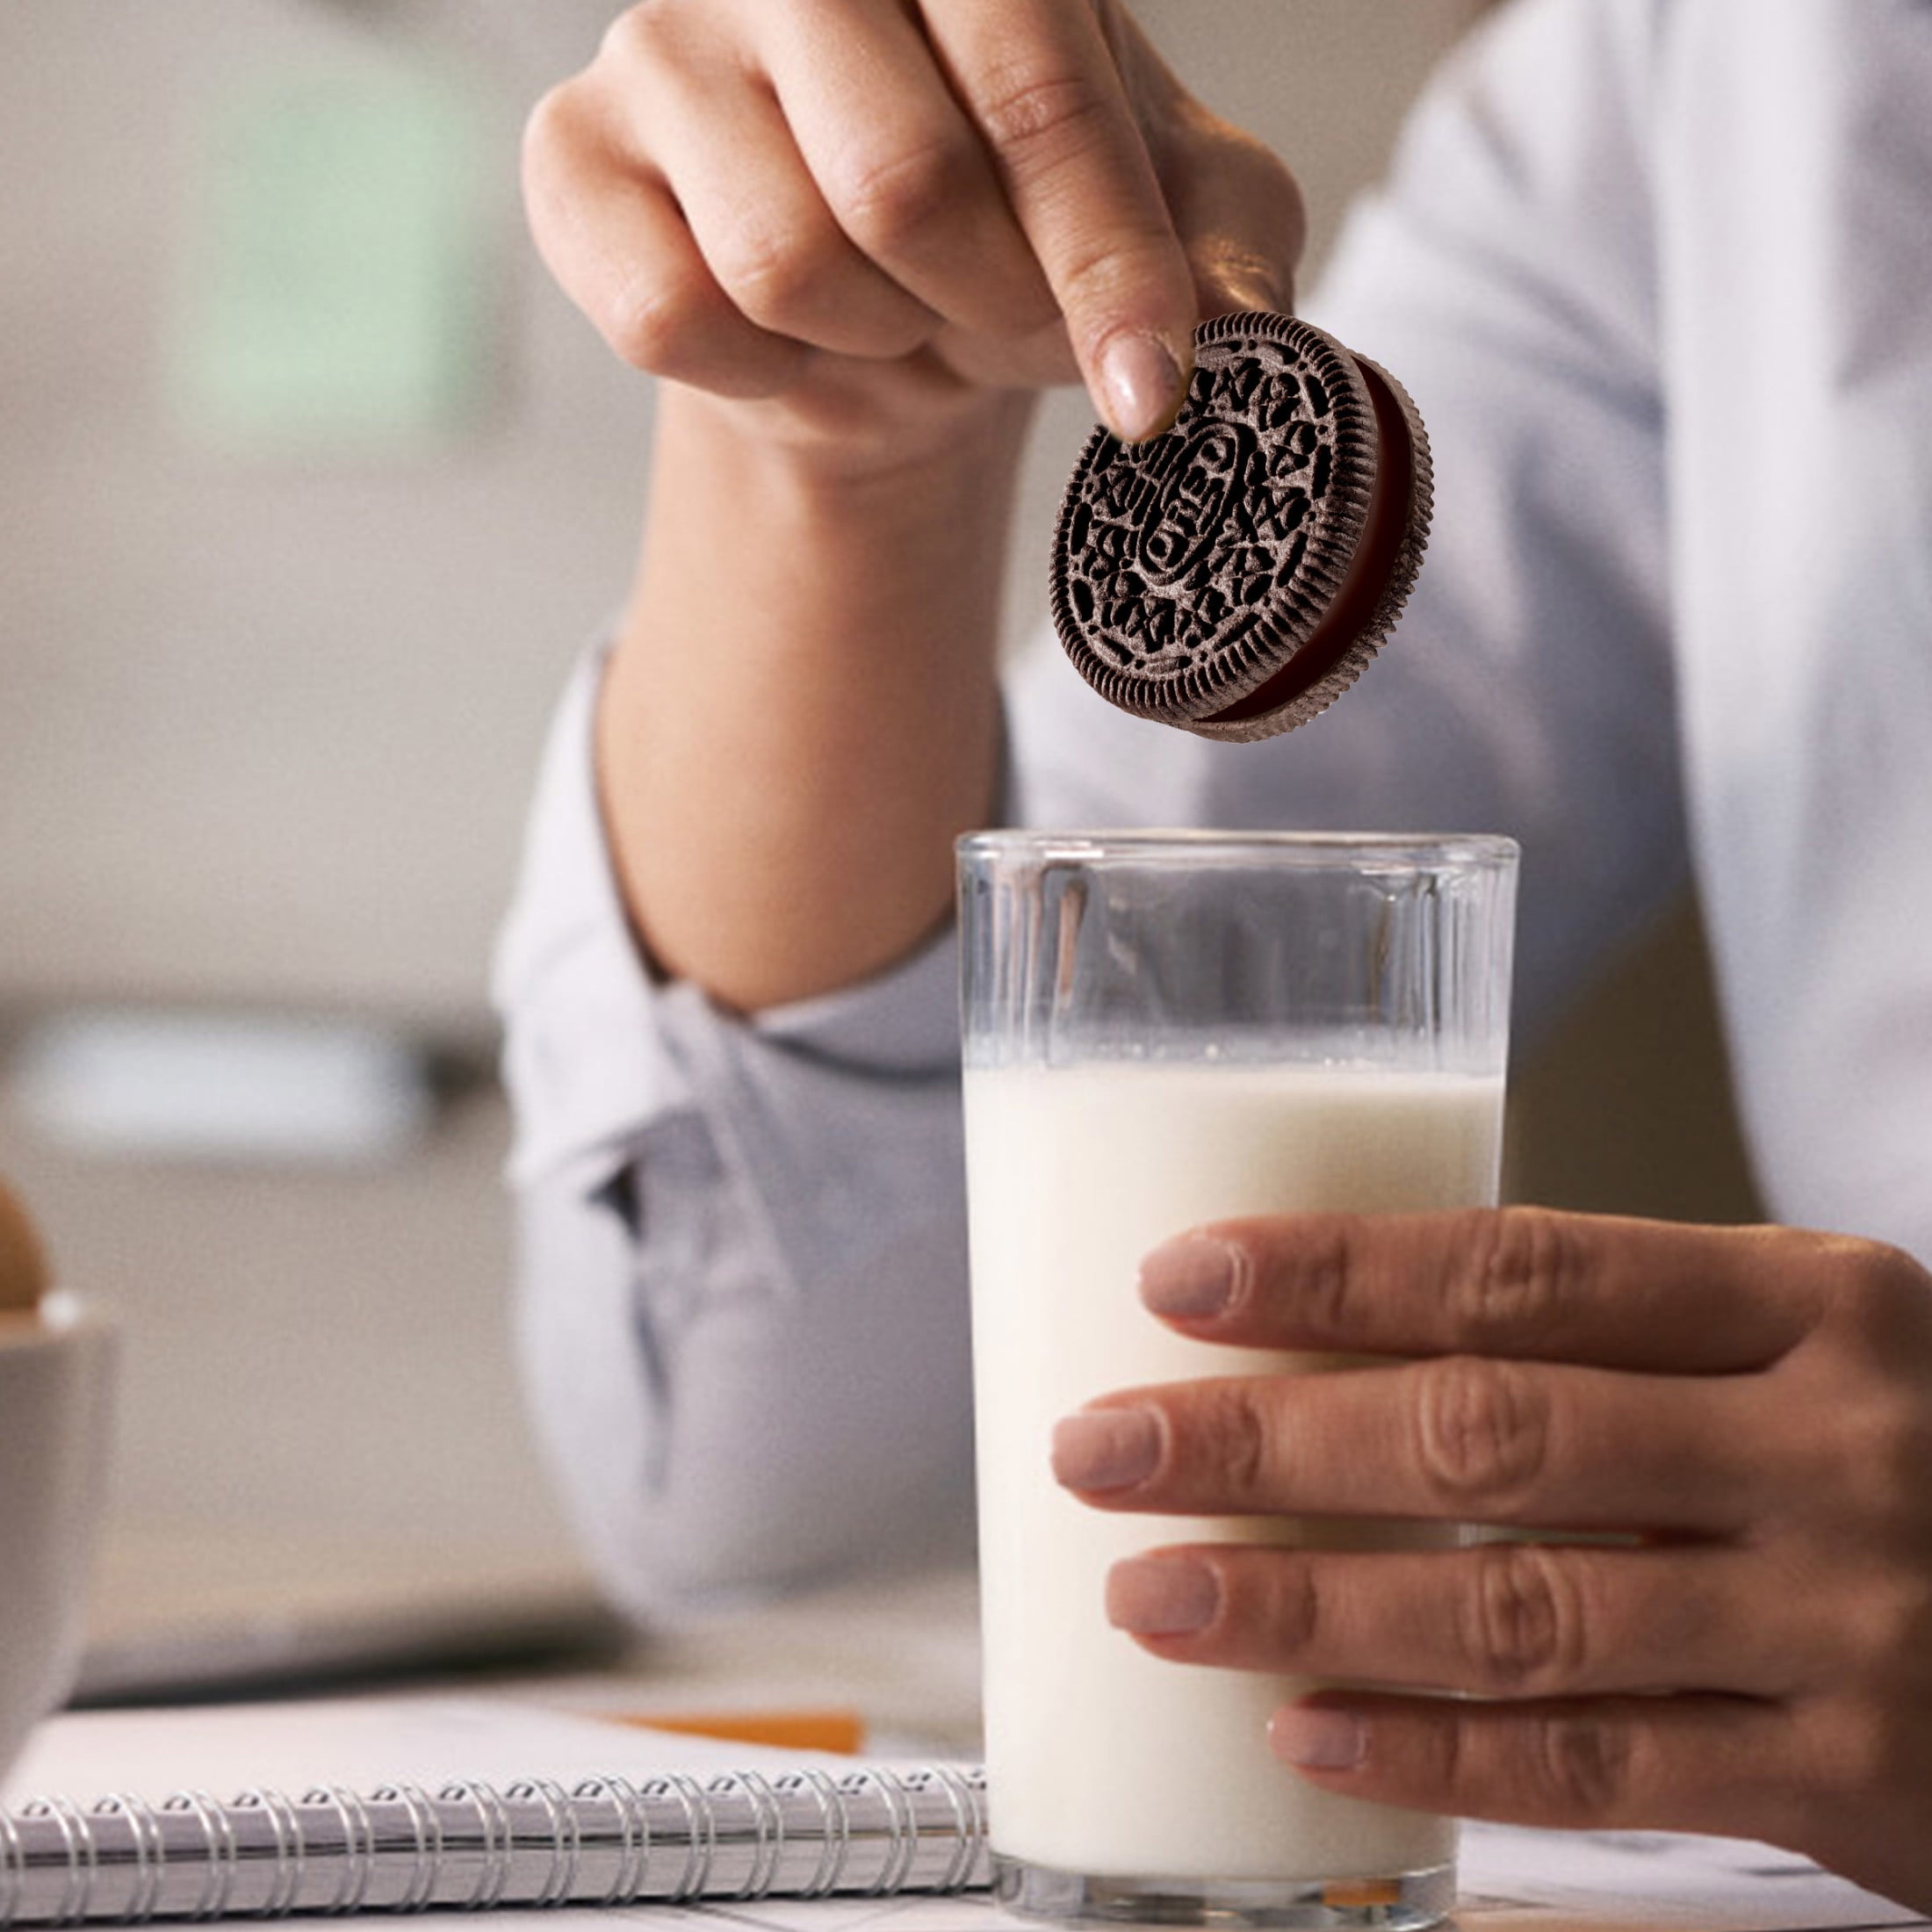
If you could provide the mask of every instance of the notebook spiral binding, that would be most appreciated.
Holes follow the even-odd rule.
[[[661,1775],[636,1786],[617,1777],[592,1777],[568,1791],[551,1781],[449,1784],[432,1794],[414,1784],[389,1784],[365,1795],[331,1786],[293,1800],[273,1790],[252,1790],[225,1805],[199,1791],[179,1792],[157,1806],[133,1795],[110,1796],[84,1811],[65,1799],[40,1799],[0,1814],[0,1932],[5,1928],[457,1907],[531,1907],[955,1891],[987,1883],[985,1784],[979,1770],[940,1765],[904,1769],[874,1766],[836,1774],[809,1766],[768,1778],[749,1770],[706,1780]]]

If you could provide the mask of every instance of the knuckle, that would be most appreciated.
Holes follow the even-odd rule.
[[[672,38],[672,10],[668,0],[638,0],[618,13],[603,32],[598,52],[599,64],[630,69],[664,58]]]
[[[1532,1720],[1532,1772],[1553,1799],[1558,1816],[1580,1825],[1615,1818],[1623,1812],[1632,1780],[1631,1733],[1624,1725],[1579,1712],[1547,1713]]]
[[[1231,1496],[1247,1498],[1259,1496],[1266,1486],[1272,1460],[1269,1427],[1253,1388],[1238,1382],[1221,1386],[1204,1415],[1204,1449],[1217,1487],[1224,1487]]]
[[[1288,1659],[1307,1649],[1322,1628],[1322,1592],[1316,1588],[1316,1574],[1308,1563],[1286,1563],[1277,1577],[1267,1604],[1267,1632],[1279,1649]]]
[[[957,207],[970,186],[971,158],[959,144],[937,137],[925,142],[861,157],[833,188],[833,199],[848,232],[875,254],[896,254]]]
[[[1457,1330],[1476,1350],[1548,1334],[1557,1328],[1578,1287],[1582,1264],[1567,1219],[1560,1214],[1528,1206],[1469,1210],[1451,1250],[1461,1258],[1446,1277],[1445,1294]]]
[[[1422,1759],[1427,1767],[1431,1788],[1447,1795],[1465,1789],[1476,1755],[1471,1733],[1453,1712],[1444,1712],[1421,1728],[1419,1740]]]
[[[581,173],[603,162],[608,147],[603,115],[592,80],[580,74],[555,84],[540,96],[527,115],[523,127],[519,155],[522,185],[533,214],[554,213],[558,204],[566,201]]]
[[[1590,1820],[1618,1815],[1631,1782],[1630,1736],[1626,1727],[1590,1715],[1568,1712],[1551,1714],[1537,1720],[1536,1755],[1539,1772],[1564,1810],[1575,1819]]]
[[[1932,1654],[1932,1578],[1914,1571],[1880,1586],[1859,1592],[1857,1624],[1860,1647],[1868,1660],[1868,1669],[1874,1683],[1896,1682],[1901,1664],[1909,1671],[1925,1671]]]
[[[1848,1794],[1866,1794],[1888,1788],[1914,1775],[1924,1750],[1922,1729],[1901,1699],[1880,1696],[1820,1707],[1807,1729],[1807,1759],[1819,1783]]]
[[[1835,1543],[1849,1543],[1880,1558],[1932,1549],[1932,1396],[1917,1375],[1900,1375],[1896,1357],[1861,1387],[1820,1386],[1815,1378],[1791,1391],[1806,1398],[1787,1429],[1778,1460],[1791,1514],[1823,1529]]]
[[[1474,1811],[1495,1780],[1494,1752],[1467,1714],[1471,1708],[1453,1698],[1422,1699],[1412,1714],[1377,1728],[1371,1748],[1385,1775],[1392,1772],[1402,1789],[1402,1801],[1446,1813]]]
[[[729,236],[717,239],[711,248],[714,273],[743,314],[763,328],[780,334],[794,334],[816,311],[825,277],[825,250],[800,228],[785,234],[759,227],[745,227]]]
[[[601,321],[602,333],[618,358],[639,371],[660,375],[672,373],[678,366],[701,305],[694,290],[662,275],[640,275],[631,278],[612,299]]]
[[[1494,1696],[1523,1697],[1553,1694],[1572,1681],[1585,1648],[1581,1604],[1555,1554],[1541,1546],[1496,1544],[1478,1552],[1474,1587],[1467,1602],[1462,1644],[1476,1682],[1470,1687]]]
[[[1816,1516],[1820,1503],[1832,1510],[1835,1526],[1878,1549],[1932,1548],[1932,1402],[1925,1376],[1932,1359],[1932,1280],[1913,1258],[1882,1244],[1835,1236],[1817,1236],[1812,1272],[1820,1289],[1816,1347],[1796,1351],[1780,1368],[1793,1398],[1794,1425],[1787,1431],[1788,1452],[1803,1475],[1806,1513]]]
[[[540,96],[524,122],[522,150],[526,173],[566,148],[573,140],[578,116],[577,82],[573,79],[555,84]]]
[[[977,107],[977,117],[1003,166],[1023,180],[1049,173],[1084,155],[1104,138],[1108,122],[1107,104],[1095,82],[1071,70],[1028,68],[998,78]]]
[[[1256,183],[1249,198],[1251,205],[1270,215],[1280,246],[1297,256],[1306,241],[1308,220],[1305,198],[1299,180],[1280,157],[1263,143],[1244,137],[1244,150]]]
[[[1209,165],[1215,165],[1240,182],[1244,218],[1280,249],[1297,256],[1307,238],[1308,215],[1305,197],[1296,176],[1277,153],[1264,141],[1197,106],[1200,145],[1215,152]]]
[[[1251,1599],[1242,1568],[1235,1566],[1225,1618],[1230,1624],[1251,1626],[1258,1650],[1272,1665],[1286,1667],[1316,1643],[1322,1624],[1320,1597],[1314,1569],[1308,1562],[1289,1558],[1273,1560],[1267,1564],[1264,1581],[1257,1578]]]
[[[1547,1460],[1550,1428],[1547,1405],[1533,1379],[1513,1362],[1458,1355],[1417,1365],[1417,1457],[1422,1474],[1445,1504],[1464,1515],[1494,1514],[1504,1520]]]
[[[1063,312],[1071,316],[1079,312],[1099,313],[1119,298],[1148,289],[1159,258],[1175,246],[1172,236],[1152,224],[1121,220],[1063,247],[1052,265],[1052,277]],[[1098,354],[1107,338],[1077,328],[1087,354]]]
[[[1863,1486],[1871,1496],[1875,1527],[1881,1542],[1895,1546],[1932,1546],[1932,1406],[1920,1389],[1894,1389],[1869,1401],[1864,1417],[1864,1441],[1855,1470],[1847,1472],[1847,1480]]]
[[[1894,1357],[1903,1345],[1922,1353],[1932,1340],[1932,1280],[1918,1262],[1902,1251],[1880,1243],[1848,1236],[1817,1236],[1830,1314],[1851,1338],[1880,1357]]]
[[[1250,1279],[1258,1274],[1265,1292],[1272,1288],[1309,1333],[1323,1336],[1349,1336],[1359,1331],[1354,1317],[1359,1280],[1352,1221],[1340,1217],[1303,1221],[1293,1242],[1266,1256],[1260,1269],[1248,1269]]]

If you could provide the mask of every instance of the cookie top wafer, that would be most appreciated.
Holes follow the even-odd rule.
[[[1056,628],[1076,667],[1104,696],[1126,710],[1214,738],[1247,741],[1276,734],[1316,716],[1352,684],[1396,622],[1421,565],[1433,497],[1427,436],[1411,400],[1388,373],[1305,321],[1260,313],[1222,316],[1196,330],[1196,370],[1176,423],[1162,436],[1132,445],[1097,429],[1069,483],[1054,539],[1051,596]]]

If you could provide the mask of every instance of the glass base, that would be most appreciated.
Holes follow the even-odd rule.
[[[1388,1932],[1417,1932],[1446,1919],[1455,1901],[1455,1868],[1453,1864],[1386,1877],[1329,1880],[1213,1879],[1094,1876],[1064,1871],[994,1854],[991,1883],[997,1903],[1016,1915],[1066,1925],[1163,1925],[1244,1928],[1388,1928]]]

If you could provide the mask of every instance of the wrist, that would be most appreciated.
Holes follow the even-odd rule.
[[[1016,465],[1039,402],[1036,390],[970,386],[949,380],[906,378],[899,386],[917,388],[916,397],[849,388],[818,390],[811,398],[734,399],[668,384],[660,394],[660,434],[694,434],[734,466],[805,488],[833,494],[879,493],[902,501],[908,515],[919,514],[928,496],[953,494],[970,476],[975,487],[1001,487]]]

